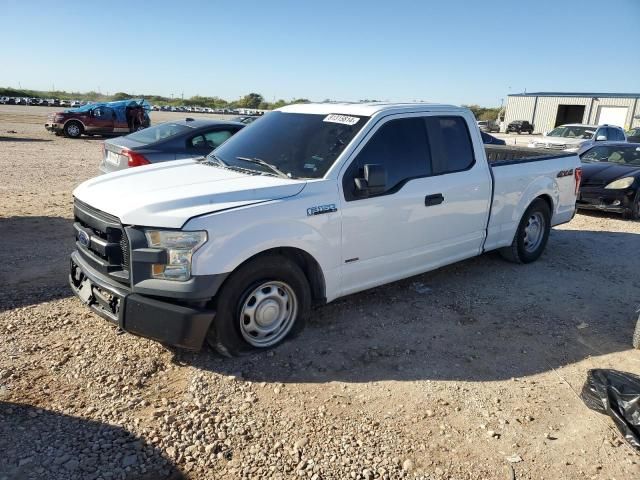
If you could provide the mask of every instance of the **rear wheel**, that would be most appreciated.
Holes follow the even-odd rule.
[[[267,349],[277,345],[287,338],[299,333],[304,328],[311,304],[311,294],[309,284],[304,273],[297,264],[285,257],[276,255],[267,255],[248,262],[231,275],[222,288],[215,302],[216,316],[207,338],[209,345],[223,355],[230,356],[240,355],[260,349]]]
[[[78,122],[74,121],[70,121],[65,124],[64,129],[63,129],[65,136],[72,138],[77,138],[81,136],[83,131],[82,125]]]
[[[550,230],[550,223],[551,213],[548,205],[543,199],[537,198],[526,210],[520,222],[513,241],[511,245],[500,250],[500,254],[507,260],[517,263],[530,263],[538,259],[542,253],[547,243]]]

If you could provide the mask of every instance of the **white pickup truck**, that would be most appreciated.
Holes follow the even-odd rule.
[[[360,291],[424,272],[498,248],[507,259],[525,264],[538,259],[545,247],[551,227],[572,220],[581,173],[579,158],[573,153],[484,145],[474,117],[468,109],[436,104],[348,104],[326,103],[289,106],[265,115],[223,144],[203,161],[183,160],[125,170],[86,181],[74,191],[76,249],[71,255],[69,283],[77,296],[99,314],[131,333],[188,349],[200,349],[205,341],[220,352],[229,356],[273,346],[302,329],[312,307]]]

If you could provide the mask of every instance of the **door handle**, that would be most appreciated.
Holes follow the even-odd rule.
[[[442,194],[438,192],[438,194],[427,195],[425,198],[425,206],[432,206],[440,204],[444,202],[444,198]]]

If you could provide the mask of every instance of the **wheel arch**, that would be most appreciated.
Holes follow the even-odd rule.
[[[270,248],[254,254],[236,266],[229,276],[246,264],[265,256],[275,255],[287,258],[297,264],[303,271],[309,283],[311,291],[313,304],[318,305],[326,303],[326,283],[323,271],[318,261],[310,254],[306,251],[296,247],[287,246],[281,247]],[[222,289],[227,280],[221,286]]]
[[[71,118],[71,119],[66,120],[63,125],[63,129],[71,122],[75,122],[81,125],[83,134],[85,131],[86,133],[86,127],[84,123],[80,120],[75,118]]]

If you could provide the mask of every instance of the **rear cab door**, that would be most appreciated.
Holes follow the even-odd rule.
[[[91,110],[86,129],[87,131],[97,133],[112,133],[116,116],[115,110],[107,106],[99,106]]]
[[[451,111],[426,112],[385,116],[374,125],[343,168],[339,177],[339,184],[342,218],[342,279],[343,295],[422,272],[480,253],[485,236],[491,197],[492,181],[473,115],[462,110]],[[358,196],[354,186],[355,178],[361,177],[366,164],[382,164],[387,172],[387,188],[383,193],[365,198]]]

